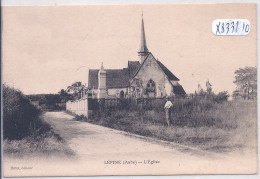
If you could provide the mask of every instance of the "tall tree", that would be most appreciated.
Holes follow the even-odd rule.
[[[240,95],[240,96],[244,98],[245,99],[255,99],[257,95],[257,68],[255,67],[246,67],[244,68],[239,68],[239,69],[235,71],[235,80],[234,82],[237,86],[236,94],[238,90]]]
[[[79,81],[77,82],[75,82],[71,85],[67,87],[66,92],[67,93],[72,95],[74,100],[81,98],[81,95],[82,91],[87,91],[88,89],[85,85],[81,84],[83,83]]]

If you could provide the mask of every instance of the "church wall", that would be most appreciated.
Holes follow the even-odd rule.
[[[127,92],[127,88],[111,88],[107,90],[108,94],[108,97],[111,98],[119,98],[120,96],[120,92],[123,91],[125,96],[126,92]]]
[[[128,91],[128,89],[126,88],[111,88],[107,89],[107,98],[119,98],[120,96],[120,92],[123,91],[124,91],[124,96]],[[99,97],[97,96],[98,92],[98,89],[94,89],[94,91],[92,88],[91,92],[91,94],[93,90],[94,98],[95,98]]]
[[[149,55],[141,68],[136,76],[136,78],[141,79],[143,84],[144,89],[145,89],[148,82],[151,79],[155,82],[156,90],[157,97],[161,97],[157,95],[160,94],[164,95],[162,96],[169,95],[170,95],[172,91],[172,87],[166,76],[158,64],[155,60],[152,55]],[[159,89],[159,94],[158,91],[158,87]]]
[[[173,95],[172,92],[173,91],[171,83],[167,80],[165,82],[165,87],[166,95],[168,96],[172,96]]]

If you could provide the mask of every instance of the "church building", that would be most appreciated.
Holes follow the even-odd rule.
[[[152,53],[148,50],[146,42],[144,24],[143,18],[142,17],[141,28],[141,45],[140,49],[138,53],[139,61],[128,61],[127,67],[122,69],[107,69],[103,67],[103,62],[100,69],[90,69],[89,74],[88,81],[89,95],[95,98],[141,98],[139,97],[148,98],[159,98],[169,96],[185,96],[186,94],[184,89],[179,83],[179,79],[166,67],[158,60],[154,57]]]

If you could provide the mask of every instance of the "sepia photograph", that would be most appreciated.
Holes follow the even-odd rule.
[[[257,11],[256,4],[251,3],[229,4],[158,4],[94,5],[12,6],[2,6],[2,96],[3,152],[3,177],[85,176],[132,175],[233,174],[258,174],[257,81]]]

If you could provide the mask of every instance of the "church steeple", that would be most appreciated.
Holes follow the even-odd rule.
[[[149,53],[146,43],[145,32],[144,25],[143,14],[142,12],[142,16],[141,31],[141,45],[140,49],[138,53],[138,56],[140,56],[140,60],[141,64],[142,64],[145,58],[148,54]]]

